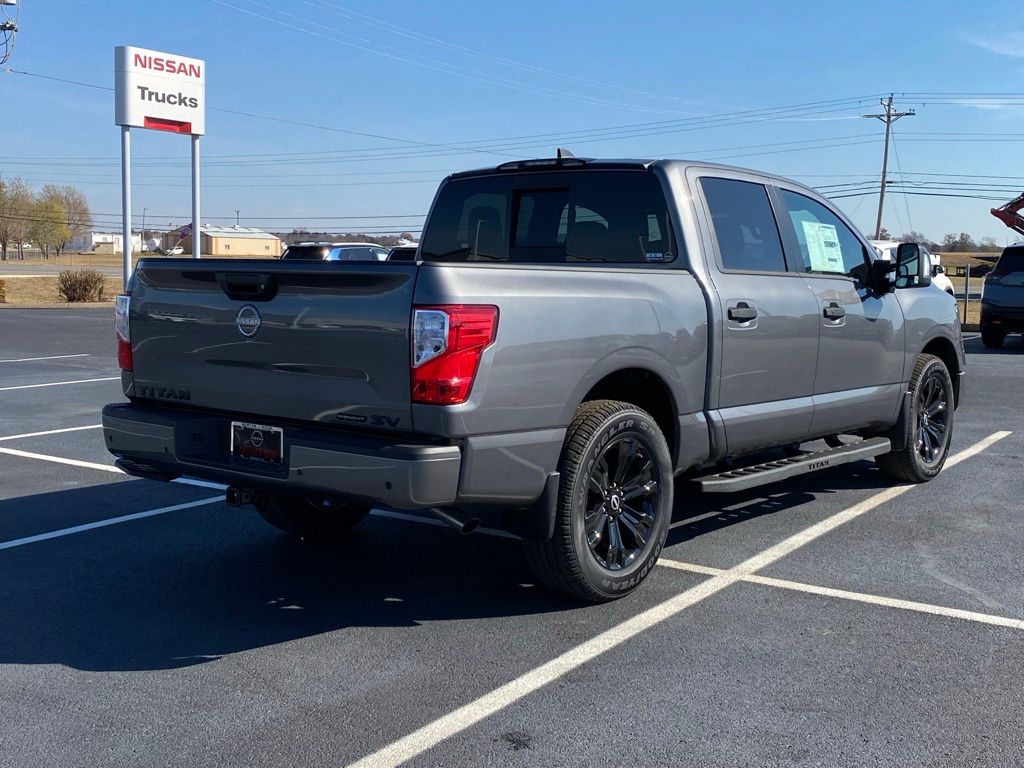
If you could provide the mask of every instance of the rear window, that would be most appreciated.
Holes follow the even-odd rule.
[[[663,263],[673,261],[678,253],[661,184],[653,174],[645,171],[593,171],[496,175],[451,181],[441,192],[428,223],[421,246],[421,258],[426,261],[596,264],[605,263]]]
[[[329,246],[317,245],[295,245],[288,246],[282,254],[280,259],[289,260],[321,260],[325,259],[330,249]]]
[[[999,259],[995,267],[996,271],[1008,273],[1024,272],[1024,247],[1011,247],[1005,249]]]
[[[415,261],[416,251],[416,247],[395,247],[390,252],[388,256],[388,261],[406,261],[408,262]]]
[[[333,247],[327,257],[329,261],[379,261],[386,260],[388,251],[382,248],[366,247],[361,246],[349,247]]]

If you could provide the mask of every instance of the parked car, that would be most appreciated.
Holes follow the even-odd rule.
[[[1006,335],[1010,333],[1024,333],[1024,243],[1010,246],[1004,249],[994,266],[984,277],[981,310],[980,327],[983,344],[990,348],[997,348],[1003,345]]]
[[[359,261],[385,261],[388,256],[388,249],[373,243],[346,243],[305,242],[287,246],[280,258],[286,260]]]
[[[921,245],[921,250],[929,261],[932,283],[950,295],[955,297],[955,291],[952,283],[946,275],[941,264],[941,257],[935,254],[930,253],[925,246]],[[895,251],[901,241],[884,240],[870,240],[871,243],[883,257],[895,261]]]
[[[940,473],[949,449],[965,360],[955,303],[932,288],[927,259],[915,243],[898,246],[894,264],[879,258],[869,243],[830,202],[796,182],[750,170],[686,161],[607,161],[564,158],[513,162],[446,178],[428,216],[417,262],[323,264],[310,261],[141,260],[127,295],[117,297],[118,356],[126,402],[103,408],[105,444],[128,474],[164,481],[186,474],[225,483],[230,505],[252,504],[269,524],[306,538],[342,536],[376,506],[428,510],[465,532],[480,508],[502,510],[506,527],[523,536],[527,557],[539,581],[584,601],[606,601],[629,593],[649,575],[667,538],[678,476],[684,493],[737,491],[873,456],[892,483],[925,482]]]
[[[388,258],[389,261],[414,261],[416,257],[417,246],[413,245],[414,246],[397,246],[392,248],[389,253]]]

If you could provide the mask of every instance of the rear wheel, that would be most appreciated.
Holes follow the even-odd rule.
[[[981,332],[981,336],[983,344],[986,348],[1001,348],[1004,342],[1006,335],[1004,332],[982,326]]]
[[[906,433],[903,437],[903,447],[876,458],[876,463],[887,475],[901,482],[918,483],[928,481],[940,472],[948,454],[954,423],[954,401],[952,380],[944,362],[936,356],[923,354],[916,361],[910,383],[910,412],[906,419]]]
[[[651,416],[639,408],[623,402],[601,400],[581,404],[568,430],[559,463],[560,485],[553,538],[524,541],[527,558],[537,578],[550,587],[565,594],[591,602],[604,602],[628,594],[646,578],[663,548],[671,517],[673,497],[673,476],[671,459],[665,438]]]
[[[344,537],[369,513],[371,506],[345,502],[339,502],[324,498],[273,494],[256,500],[255,505],[261,517],[272,526],[303,539],[327,541]]]

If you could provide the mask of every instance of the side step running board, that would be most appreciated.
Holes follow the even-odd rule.
[[[850,444],[815,452],[808,453],[696,478],[692,480],[702,492],[729,492],[740,491],[822,469],[865,459],[889,452],[892,446],[888,438],[877,437]]]

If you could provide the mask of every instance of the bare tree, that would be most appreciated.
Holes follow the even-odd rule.
[[[19,255],[22,255],[22,245],[27,238],[31,223],[32,194],[30,188],[18,176],[7,180],[0,179],[0,260],[8,260],[9,248],[12,243],[16,244]]]
[[[63,242],[55,243],[57,254],[60,255],[70,240],[88,233],[92,227],[92,218],[87,199],[81,191],[75,187],[47,184],[41,190],[41,198],[59,202],[64,212],[67,237]]]

